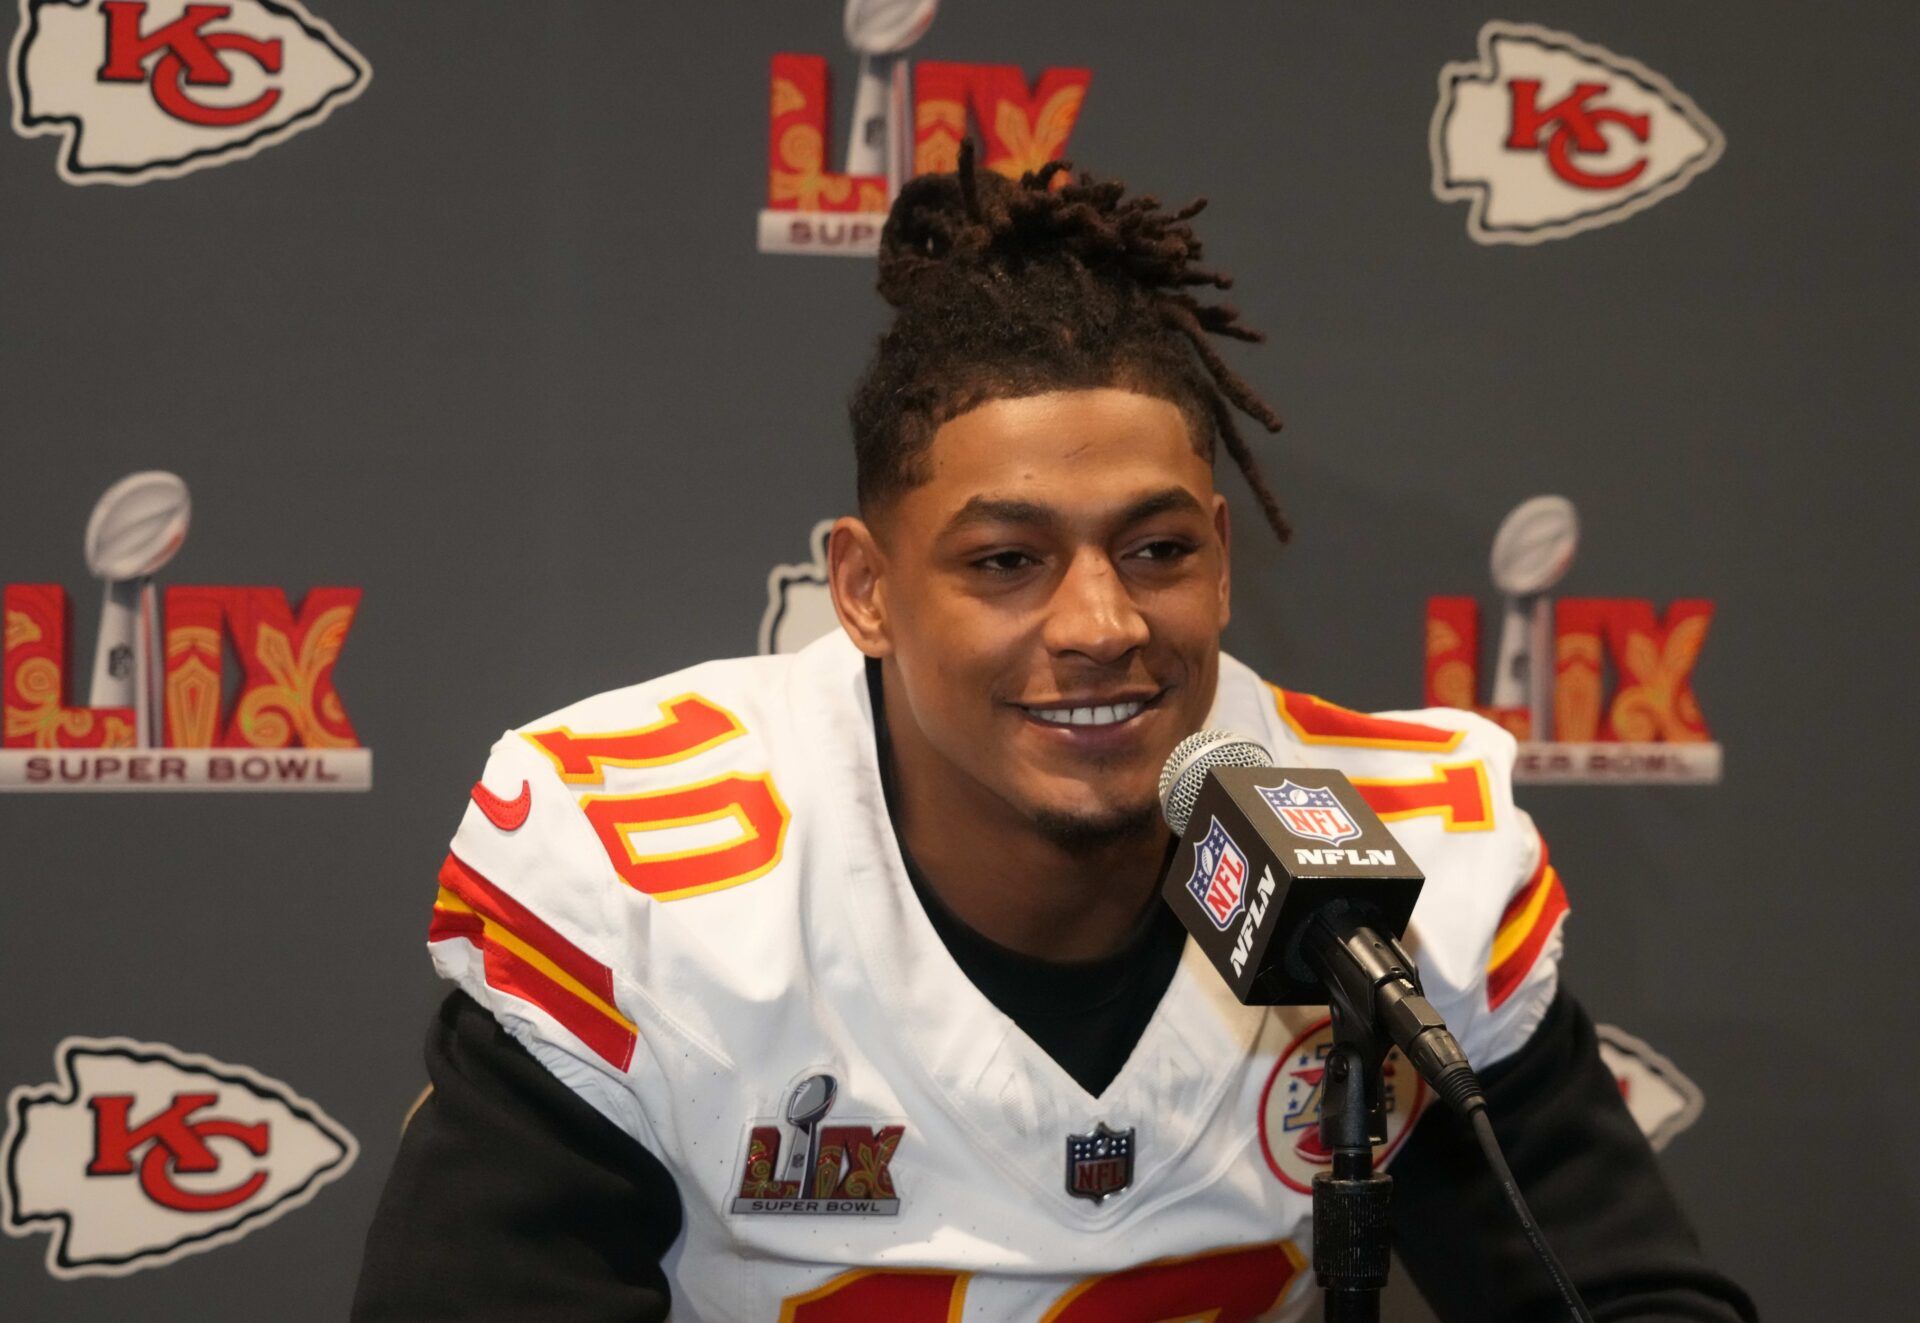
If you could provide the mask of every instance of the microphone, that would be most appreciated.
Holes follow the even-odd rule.
[[[1551,1250],[1502,1154],[1477,1077],[1443,1019],[1422,994],[1417,965],[1399,944],[1425,877],[1344,775],[1332,769],[1278,768],[1263,745],[1229,732],[1205,729],[1185,739],[1168,759],[1158,784],[1163,815],[1179,842],[1161,894],[1240,1001],[1247,1005],[1329,1005],[1334,1030],[1320,1128],[1333,1162],[1313,1183],[1314,1271],[1327,1293],[1327,1318],[1378,1318],[1377,1294],[1387,1277],[1390,1179],[1373,1172],[1371,1146],[1385,1139],[1380,1070],[1388,1040],[1466,1122],[1569,1312],[1580,1323],[1593,1323],[1574,1283]]]
[[[1185,739],[1168,759],[1159,781],[1161,811],[1179,841],[1161,893],[1240,1002],[1250,1005],[1329,1005],[1356,1028],[1384,1034],[1449,1104],[1465,1114],[1484,1106],[1484,1097],[1461,1048],[1421,990],[1417,966],[1400,944],[1425,876],[1341,771],[1277,766],[1266,747],[1228,731],[1204,730]]]

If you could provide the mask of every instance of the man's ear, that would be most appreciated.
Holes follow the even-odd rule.
[[[1219,627],[1224,630],[1229,622],[1231,613],[1230,568],[1230,518],[1228,504],[1223,494],[1215,493],[1213,498],[1214,506],[1214,526],[1221,547],[1219,589]]]
[[[858,517],[846,516],[837,520],[830,531],[827,544],[828,584],[838,619],[859,650],[869,657],[882,658],[892,653],[885,598],[886,558],[871,527]]]

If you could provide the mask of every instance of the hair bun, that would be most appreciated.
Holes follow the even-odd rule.
[[[906,414],[930,427],[941,410],[992,389],[1031,389],[1048,381],[1111,380],[1112,365],[1155,358],[1165,368],[1169,346],[1182,345],[1180,363],[1196,359],[1213,384],[1203,392],[1212,427],[1248,478],[1270,524],[1284,541],[1288,526],[1230,415],[1235,408],[1276,432],[1281,420],[1219,356],[1211,336],[1258,342],[1263,336],[1239,323],[1237,310],[1224,303],[1203,303],[1191,292],[1195,287],[1229,288],[1229,276],[1201,264],[1202,246],[1188,222],[1206,206],[1204,198],[1168,211],[1151,195],[1128,196],[1121,182],[1071,175],[1068,162],[1055,160],[1015,180],[979,166],[972,140],[962,139],[954,172],[924,174],[905,183],[881,229],[877,289],[898,314],[852,404],[857,440],[878,456]],[[898,477],[904,463],[877,459],[874,466]]]
[[[913,298],[916,287],[943,267],[992,265],[1011,272],[1039,262],[1072,265],[1090,273],[1128,279],[1148,292],[1175,292],[1191,286],[1231,287],[1231,278],[1198,264],[1203,248],[1187,222],[1207,206],[1204,198],[1168,213],[1153,196],[1127,197],[1124,185],[1084,175],[1070,182],[1071,164],[1058,159],[1015,180],[979,167],[973,142],[963,139],[955,172],[917,176],[902,188],[882,229],[879,252],[879,290],[888,303],[900,308]],[[1228,320],[1206,328],[1232,335]]]

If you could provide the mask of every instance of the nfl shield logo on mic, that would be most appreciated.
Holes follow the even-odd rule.
[[[1298,786],[1289,779],[1277,787],[1256,787],[1257,791],[1273,810],[1287,829],[1296,836],[1323,841],[1332,846],[1362,835],[1360,828],[1329,788]]]
[[[1215,817],[1206,834],[1195,846],[1193,872],[1186,887],[1218,929],[1225,931],[1241,910],[1244,886],[1248,866],[1246,857]]]

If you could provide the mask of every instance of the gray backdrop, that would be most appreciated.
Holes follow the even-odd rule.
[[[1359,707],[1417,705],[1425,596],[1490,593],[1484,557],[1500,515],[1537,490],[1571,495],[1587,522],[1568,593],[1718,601],[1695,686],[1728,765],[1717,788],[1538,788],[1527,793],[1574,901],[1566,974],[1597,1014],[1653,1041],[1705,1088],[1706,1115],[1664,1158],[1711,1251],[1776,1318],[1905,1319],[1917,1283],[1911,1238],[1920,1155],[1908,1118],[1919,1077],[1893,1017],[1914,1004],[1904,957],[1917,905],[1888,830],[1913,802],[1911,429],[1915,118],[1897,111],[1916,35],[1913,6],[1347,5],[950,2],[915,57],[1092,67],[1072,156],[1167,197],[1212,196],[1202,233],[1270,344],[1232,357],[1289,420],[1263,454],[1301,532],[1285,555],[1265,538],[1236,477],[1236,653],[1275,678]],[[851,504],[843,401],[881,319],[867,261],[757,255],[752,235],[765,190],[767,59],[779,50],[832,58],[842,134],[852,84],[836,4],[314,3],[374,66],[371,89],[324,125],[251,160],[140,188],[73,188],[55,177],[53,143],[1,134],[0,580],[63,582],[74,602],[81,692],[96,600],[78,546],[94,498],[123,472],[170,467],[194,489],[194,530],[168,582],[362,585],[366,597],[336,677],[376,772],[369,795],[0,795],[0,1086],[46,1082],[62,1036],[128,1034],[251,1065],[321,1102],[363,1145],[358,1166],[314,1201],[234,1245],[120,1280],[52,1281],[40,1238],[0,1242],[0,1312],[13,1319],[334,1319],[346,1312],[363,1234],[420,1074],[419,1039],[439,991],[422,948],[435,868],[493,736],[579,695],[752,645],[770,565],[803,558],[810,524]],[[1531,249],[1477,247],[1430,190],[1426,132],[1441,64],[1470,57],[1487,18],[1536,20],[1640,59],[1687,91],[1727,134],[1725,158],[1678,196],[1620,225]]]

